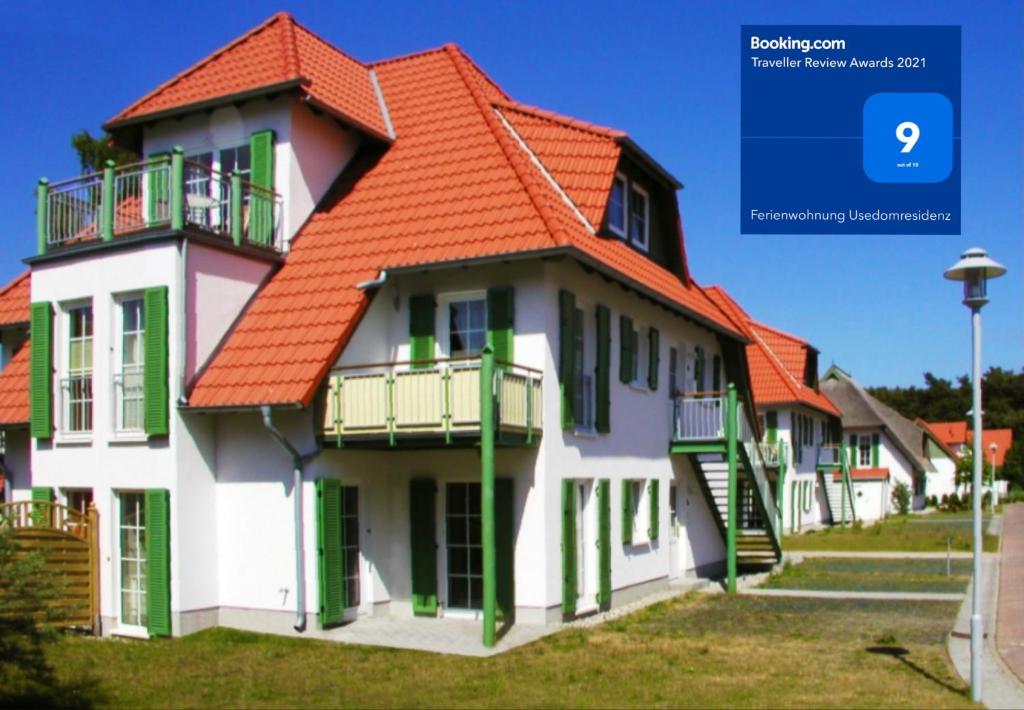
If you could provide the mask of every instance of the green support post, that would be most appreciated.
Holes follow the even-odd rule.
[[[102,175],[102,189],[100,222],[101,228],[101,237],[103,241],[112,241],[114,234],[115,198],[115,162],[108,159],[105,163]]]
[[[180,146],[173,146],[171,158],[171,230],[182,230],[184,226],[185,209],[184,194],[184,149]]]
[[[483,564],[483,645],[489,648],[495,646],[496,596],[497,592],[494,481],[495,435],[494,426],[495,408],[493,386],[495,364],[493,349],[486,345],[481,354],[480,382],[481,480],[481,521]]]
[[[232,240],[235,246],[241,246],[243,238],[243,221],[242,178],[240,173],[237,169],[232,172],[230,179],[230,229]]]
[[[777,443],[778,451],[779,469],[776,488],[776,506],[777,512],[779,545],[781,550],[784,531],[784,503],[786,464],[786,453],[784,440]]]
[[[737,460],[737,395],[735,384],[730,382],[727,391],[727,406],[725,427],[727,444],[728,485],[727,490],[728,501],[727,510],[727,592],[736,593],[737,559],[737,537],[738,513],[737,509],[738,485]]]
[[[47,251],[49,222],[48,213],[48,198],[49,186],[47,178],[41,177],[36,188],[36,196],[37,202],[36,213],[37,221],[37,252],[40,256]]]

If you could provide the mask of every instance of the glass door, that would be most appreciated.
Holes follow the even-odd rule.
[[[147,567],[145,525],[144,494],[135,492],[119,494],[119,599],[120,613],[119,617],[121,626],[145,631],[148,624],[146,590],[146,573]]]
[[[446,514],[447,606],[453,609],[482,610],[483,576],[480,509],[481,488],[479,483],[447,483],[446,488]]]

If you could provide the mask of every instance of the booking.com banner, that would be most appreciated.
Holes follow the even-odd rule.
[[[960,138],[961,68],[961,34],[958,26],[742,26],[741,33],[741,229],[744,234],[960,234],[961,223]]]

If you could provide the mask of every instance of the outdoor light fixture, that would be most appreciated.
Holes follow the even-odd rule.
[[[972,490],[973,556],[971,633],[971,696],[975,702],[981,702],[981,655],[982,651],[981,596],[982,528],[981,503],[982,460],[981,383],[981,309],[987,302],[987,279],[998,277],[1006,273],[1006,268],[990,258],[985,250],[975,247],[967,250],[962,254],[960,260],[944,273],[945,278],[964,282],[964,305],[971,309],[972,337],[972,407],[973,433]]]

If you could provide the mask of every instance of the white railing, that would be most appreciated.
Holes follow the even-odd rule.
[[[778,511],[775,499],[772,482],[768,479],[760,448],[756,439],[755,433],[748,420],[744,409],[741,404],[737,409],[737,426],[739,443],[744,447],[747,459],[751,465],[751,474],[755,485],[765,508],[764,513],[761,517],[775,540],[778,539],[777,523]]]
[[[705,441],[725,438],[725,422],[726,400],[725,396],[711,396],[702,398],[691,395],[680,395],[673,398],[673,436],[675,441]]]
[[[778,443],[773,443],[763,442],[758,445],[765,466],[772,468],[777,468],[780,464],[780,451]]]
[[[61,389],[63,404],[62,431],[69,433],[84,433],[91,432],[93,428],[92,413],[93,396],[92,387],[92,374],[84,374],[65,378],[61,380]]]
[[[103,174],[87,174],[79,177],[51,184],[47,196],[46,206],[47,214],[46,226],[47,232],[47,245],[54,246],[94,239],[99,236],[103,181]]]
[[[122,432],[138,432],[143,430],[143,416],[144,394],[143,376],[141,369],[127,371],[114,375],[113,380],[115,411],[114,423],[115,431]]]

